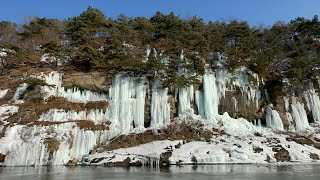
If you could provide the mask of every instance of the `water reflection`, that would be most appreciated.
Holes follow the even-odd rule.
[[[205,165],[193,166],[171,166],[168,168],[137,168],[139,167],[124,168],[88,167],[63,167],[59,166],[45,167],[10,167],[0,168],[0,180],[32,180],[36,179],[43,180],[73,180],[78,179],[82,180],[100,179],[98,180],[107,179],[157,179],[161,180],[167,178],[180,180],[197,179],[217,179],[226,180],[257,179],[262,180],[266,179],[281,180],[291,179],[296,180],[307,180],[320,179],[320,165],[284,165],[280,166],[272,165]]]

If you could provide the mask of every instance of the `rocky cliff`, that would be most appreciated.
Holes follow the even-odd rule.
[[[207,69],[197,85],[182,87],[164,87],[156,80],[151,80],[143,76],[138,77],[127,73],[121,73],[114,75],[98,72],[89,73],[49,71],[11,74],[1,79],[0,94],[0,162],[6,166],[49,165],[61,165],[86,159],[86,163],[97,164],[107,164],[125,161],[130,164],[155,162],[160,165],[163,160],[162,153],[171,152],[171,156],[167,157],[165,162],[171,164],[183,164],[194,163],[193,156],[203,163],[256,163],[286,161],[312,161],[317,160],[320,154],[319,145],[320,100],[312,85],[304,92],[300,94],[287,94],[272,101],[264,87],[263,79],[245,68],[235,70],[231,72],[221,67],[214,70]]]

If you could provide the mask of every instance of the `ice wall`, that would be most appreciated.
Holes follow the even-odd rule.
[[[203,88],[199,91],[195,91],[195,101],[197,105],[198,113],[210,123],[216,124],[217,122],[215,118],[218,113],[219,102],[221,98],[225,96],[226,91],[233,90],[239,88],[243,94],[247,95],[248,102],[246,103],[254,102],[257,109],[259,105],[259,101],[261,97],[261,93],[259,89],[252,85],[248,79],[248,72],[244,69],[240,69],[236,70],[234,74],[230,73],[225,69],[218,69],[213,72],[209,70],[203,75],[202,80],[202,84]],[[237,99],[233,98],[235,105],[236,110]],[[259,82],[259,78],[253,75],[257,82]],[[180,106],[180,100],[179,103],[179,108],[184,106]],[[183,91],[179,89],[179,92]],[[181,101],[182,102],[186,101]]]
[[[52,109],[41,115],[39,121],[46,121],[55,122],[58,124],[48,126],[38,127],[34,126],[30,127],[24,126],[20,129],[7,129],[5,137],[1,139],[0,144],[6,144],[0,148],[0,153],[7,154],[6,165],[24,165],[63,164],[68,160],[74,158],[78,158],[87,153],[98,143],[104,143],[113,138],[122,134],[133,132],[140,132],[149,127],[144,127],[145,119],[146,96],[147,92],[151,92],[150,104],[151,124],[151,128],[161,128],[170,122],[170,105],[169,101],[168,88],[164,88],[157,82],[150,82],[143,78],[139,78],[124,74],[117,74],[108,92],[102,93],[98,93],[85,90],[80,90],[76,88],[66,89],[61,86],[62,82],[63,74],[58,72],[49,73],[51,74],[38,76],[49,84],[54,85],[54,87],[44,87],[42,90],[50,96],[54,96],[65,97],[68,101],[84,103],[94,101],[108,101],[108,107],[105,109],[100,109],[87,111],[85,110],[77,112],[56,109]],[[238,89],[247,97],[248,102],[254,102],[258,108],[261,92],[248,80],[249,76],[245,69],[240,69],[233,73],[229,73],[227,70],[218,68],[214,71],[206,71],[202,78],[202,85],[199,90],[195,90],[193,86],[176,89],[177,96],[176,97],[178,112],[179,116],[190,114],[194,117],[201,117],[203,121],[210,125],[220,126],[229,134],[236,136],[244,136],[255,133],[258,128],[248,121],[242,118],[236,119],[232,118],[226,113],[219,115],[218,110],[220,98],[224,97],[226,92]],[[308,121],[302,104],[296,101],[291,104],[292,114],[292,118],[295,122],[297,130],[299,130],[309,127]],[[75,123],[66,121],[73,121],[75,120],[89,120],[95,123],[110,122],[109,131],[92,131],[79,129]],[[283,130],[283,125],[279,113],[271,108],[267,109],[266,116],[268,127]],[[47,138],[54,138],[59,140],[59,149],[53,153],[50,161],[49,158],[48,146],[42,142]],[[23,84],[18,89],[14,98],[17,103],[23,102],[18,98],[23,92],[27,85]],[[310,97],[310,107],[317,109],[318,96]],[[37,149],[36,154],[27,154],[28,149]],[[259,78],[251,74],[259,84]],[[289,106],[289,101],[285,106],[288,112]],[[258,119],[256,125],[261,126]],[[17,135],[12,138],[12,133]],[[232,99],[237,102],[236,98]],[[197,111],[193,110],[197,107]]]
[[[140,130],[144,129],[144,113],[145,105],[146,87],[145,83],[147,82],[143,79],[139,79],[131,77],[124,75],[118,74],[115,78],[112,85],[109,90],[109,104],[108,108],[109,118],[111,122],[111,125],[113,129],[115,134],[125,133],[129,133],[134,127]]]
[[[6,128],[5,136],[0,139],[0,153],[6,154],[4,165],[9,166],[33,165],[45,165],[47,161],[47,155],[45,145],[41,143],[41,137],[35,137],[33,131],[27,133],[24,130],[24,126],[20,125],[15,126],[9,127]],[[26,136],[34,137],[30,139]]]
[[[63,123],[61,124],[46,126],[30,126],[18,125],[10,127],[7,127],[6,132],[4,137],[0,139],[0,153],[6,154],[4,165],[9,166],[44,165],[50,164],[57,165],[61,165],[65,163],[70,159],[75,158],[81,158],[82,155],[87,154],[95,145],[106,141],[108,137],[108,131],[97,131],[83,130],[78,128],[75,123]],[[48,144],[44,143],[46,138],[53,138],[59,142],[59,149],[50,155]]]
[[[145,99],[147,87],[147,81],[143,78],[138,78],[129,76],[125,74],[117,74],[108,92],[109,93],[99,93],[88,91],[81,91],[77,89],[69,89],[65,90],[61,85],[62,81],[62,74],[55,72],[48,75],[42,75],[48,84],[54,84],[55,88],[45,87],[43,89],[48,95],[61,96],[72,102],[82,102],[84,103],[94,101],[108,101],[108,105],[107,109],[95,109],[97,110],[74,112],[76,111],[67,111],[56,109],[52,109],[41,116],[40,120],[51,121],[85,120],[91,120],[95,122],[103,122],[110,121],[112,134],[115,136],[124,133],[130,133],[133,129],[138,130],[144,130],[144,121]]]

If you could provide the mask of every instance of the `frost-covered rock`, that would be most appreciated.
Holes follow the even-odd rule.
[[[6,97],[6,95],[8,91],[8,89],[4,89],[6,90],[0,90],[0,98],[3,98],[5,95]]]

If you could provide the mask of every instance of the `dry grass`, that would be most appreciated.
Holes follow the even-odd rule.
[[[53,71],[53,69],[49,68],[33,68],[29,66],[23,66],[19,67],[16,67],[12,69],[9,70],[5,75],[1,75],[0,78],[0,89],[4,90],[5,89],[10,89],[5,97],[0,99],[0,105],[8,103],[13,97],[14,93],[19,86],[21,84],[26,82],[25,78],[32,74],[38,74],[41,72],[45,72],[45,73]]]
[[[296,135],[292,135],[289,137],[285,139],[288,141],[293,141],[299,144],[304,145],[314,146],[315,148],[320,149],[320,143],[318,143],[314,141],[308,137]]]
[[[108,90],[112,82],[113,78],[108,76],[107,73],[95,72],[90,72],[86,73],[80,72],[68,71],[68,72],[64,74],[62,85],[62,86],[67,87],[77,87],[81,89],[85,89],[96,92],[104,92]]]
[[[187,122],[183,121],[182,123],[176,122],[172,123],[161,132],[154,131],[152,130],[148,130],[142,133],[138,134],[133,133],[126,135],[122,135],[111,141],[109,144],[105,145],[98,146],[95,148],[102,148],[106,151],[108,151],[120,148],[125,148],[132,147],[158,140],[174,140],[197,141],[205,141],[209,142],[211,139],[214,131],[205,130],[203,124],[196,122]]]
[[[66,111],[75,111],[77,112],[85,110],[89,111],[92,110],[99,109],[104,110],[107,108],[108,102],[104,101],[91,102],[86,104],[84,103],[75,103],[69,102],[64,98],[56,97],[52,97],[47,100],[47,102],[41,101],[27,101],[23,104],[19,104],[19,112],[11,116],[6,120],[10,122],[11,123],[28,124],[30,123],[38,120],[41,114],[42,114],[50,110],[55,108],[58,109],[63,109]]]
[[[108,124],[106,123],[98,124],[94,124],[94,122],[87,120],[77,120],[79,121],[75,121],[75,122],[80,129],[87,130],[98,131],[109,130]]]
[[[59,121],[55,122],[51,121],[37,121],[29,122],[21,121],[17,123],[10,123],[2,126],[6,127],[5,128],[9,126],[20,125],[25,125],[29,127],[34,126],[46,126],[57,125],[67,123],[75,123],[77,127],[84,130],[99,131],[109,130],[109,128],[110,122],[106,122],[98,124],[96,124],[93,122],[89,120],[75,120],[71,121]],[[0,138],[4,135],[0,133]]]

